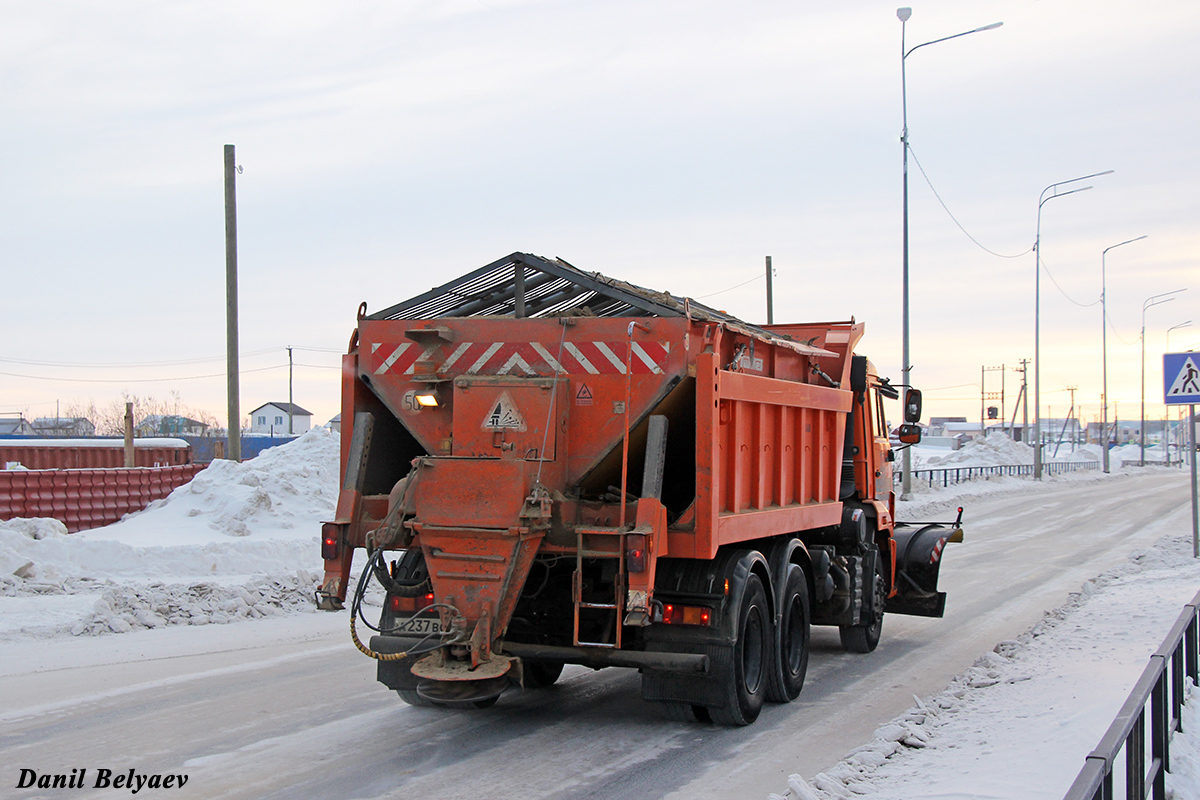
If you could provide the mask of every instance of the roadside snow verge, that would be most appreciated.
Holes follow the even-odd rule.
[[[914,707],[877,730],[872,741],[852,751],[831,768],[808,780],[793,774],[785,794],[771,794],[771,800],[832,800],[866,795],[881,800],[910,800],[923,797],[1002,797],[1056,800],[1063,796],[1078,770],[1064,769],[1064,762],[1080,767],[1112,721],[1146,663],[1200,583],[1200,565],[1191,556],[1191,537],[1166,537],[1150,548],[1134,553],[1129,561],[1085,583],[1064,605],[1046,613],[1042,620],[1015,640],[1000,642],[936,696],[915,700]],[[1200,754],[1181,747],[1178,759],[1173,750],[1172,769],[1195,782],[1200,769]],[[1177,800],[1200,796],[1180,793]]]

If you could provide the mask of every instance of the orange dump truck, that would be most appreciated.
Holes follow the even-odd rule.
[[[335,520],[323,525],[324,581],[317,598],[322,608],[341,608],[346,599],[354,550],[364,547],[367,559],[352,595],[351,633],[360,650],[378,660],[378,679],[410,703],[489,706],[505,689],[553,684],[566,663],[638,668],[644,699],[662,703],[671,717],[739,725],[754,722],[765,700],[788,702],[800,693],[807,668],[810,624],[837,625],[845,648],[862,653],[876,648],[885,612],[941,616],[946,598],[936,588],[942,547],[962,534],[957,523],[897,527],[884,399],[900,395],[855,348],[864,326],[851,322],[755,326],[689,300],[577,269],[565,262],[516,253],[405,302],[369,315],[363,305],[343,366],[342,486]],[[377,626],[363,616],[363,595],[374,580],[387,592]],[[907,391],[901,439],[918,439],[919,392]],[[357,634],[359,620],[376,631],[365,645]]]

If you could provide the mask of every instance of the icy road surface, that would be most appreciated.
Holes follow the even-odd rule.
[[[941,586],[950,594],[945,620],[888,616],[879,650],[866,656],[843,653],[832,629],[816,628],[808,683],[797,703],[767,706],[755,726],[736,729],[668,722],[638,695],[638,675],[630,670],[568,667],[558,685],[546,690],[508,693],[489,711],[410,708],[374,680],[374,665],[348,642],[346,613],[305,613],[223,625],[175,626],[103,636],[5,637],[0,668],[0,774],[10,794],[20,767],[65,774],[74,767],[190,776],[186,787],[170,792],[176,798],[631,798],[754,798],[787,791],[789,774],[816,775],[871,738],[878,727],[913,706],[913,696],[935,695],[997,643],[1017,637],[1084,583],[1164,536],[1189,530],[1187,478],[1182,471],[1155,469],[1107,478],[1060,479],[1039,485],[1009,479],[968,503],[965,543],[947,548]],[[1130,685],[1192,591],[1162,599],[1167,624],[1146,634],[1150,648],[1130,654]],[[925,498],[913,511],[921,518],[951,519],[955,510]],[[61,790],[19,791],[20,797],[62,797]],[[70,797],[113,796],[112,790],[71,790]],[[1072,777],[1079,765],[1068,763],[1057,770]],[[1107,721],[1084,740],[1099,740]]]

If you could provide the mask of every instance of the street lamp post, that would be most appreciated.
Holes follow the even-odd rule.
[[[906,24],[912,13],[911,7],[897,8],[897,17],[902,22],[901,61],[902,85],[902,107],[903,125],[901,138],[903,150],[902,279],[902,385],[911,386],[910,374],[909,279],[909,230],[908,207],[908,138],[906,84],[906,59],[913,52],[922,47],[975,33],[998,28],[1004,23],[998,22],[960,33],[921,43],[906,50],[905,38]],[[909,499],[911,495],[911,447],[903,450],[903,471],[901,499]]]
[[[1164,352],[1169,353],[1171,352],[1169,345],[1169,336],[1171,331],[1177,329],[1191,326],[1193,321],[1189,320],[1167,328],[1166,334],[1166,344]],[[1166,440],[1167,432],[1166,430],[1169,420],[1165,420],[1164,425],[1164,440]],[[1167,444],[1167,466],[1170,466],[1169,446]],[[1182,455],[1182,443],[1179,443],[1178,449]],[[1182,465],[1182,456],[1181,458],[1181,467]],[[1178,434],[1176,438],[1178,442]]]
[[[1166,332],[1166,343],[1165,352],[1171,352],[1169,346],[1169,335],[1172,330],[1178,329],[1191,326],[1192,322],[1193,321],[1189,320],[1188,321],[1169,327]]]
[[[1106,302],[1106,279],[1105,258],[1108,251],[1121,246],[1147,238],[1146,234],[1109,247],[1102,251],[1102,292],[1101,296],[1102,314],[1102,351],[1103,373],[1102,404],[1102,453],[1103,471],[1108,474],[1110,470],[1109,450],[1108,446],[1109,440],[1107,406],[1107,360],[1106,337],[1107,325]]]
[[[1141,395],[1140,418],[1140,454],[1141,466],[1145,465],[1145,364],[1145,319],[1146,309],[1176,299],[1172,296],[1186,290],[1180,289],[1150,297],[1143,303],[1141,332],[1140,336],[1141,342]]]
[[[1051,199],[1091,189],[1091,185],[1059,192],[1059,187],[1098,176],[1111,174],[1114,170],[1107,170],[1052,184],[1043,189],[1039,197],[1037,220],[1037,229],[1034,248],[1035,254],[1035,340],[1034,363],[1034,397],[1035,403],[1034,426],[1032,441],[1034,449],[1034,478],[1040,480],[1042,475],[1042,452],[1040,418],[1040,222],[1042,206]]]

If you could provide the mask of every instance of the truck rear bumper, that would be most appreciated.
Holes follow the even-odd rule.
[[[709,656],[701,654],[634,651],[600,648],[567,647],[504,642],[503,653],[525,659],[556,661],[594,667],[628,667],[641,669],[646,668],[658,671],[703,674],[709,672]]]

